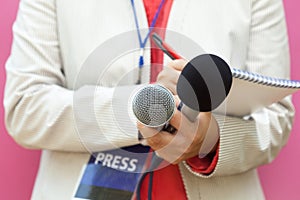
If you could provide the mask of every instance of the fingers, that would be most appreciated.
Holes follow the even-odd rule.
[[[178,77],[179,79],[180,72],[169,67],[167,67],[159,73],[157,79],[157,83],[158,83],[169,89],[173,94],[176,94],[176,88]]]
[[[182,59],[175,59],[177,60],[173,60],[169,62],[167,66],[176,70],[181,71],[182,71],[185,66],[188,62],[186,60]]]
[[[163,148],[169,144],[173,139],[174,137],[173,135],[168,133],[169,132],[160,131],[156,130],[156,129],[145,126],[139,123],[138,124],[138,128],[142,134],[144,138],[145,141],[146,139],[146,143],[154,150],[158,150]]]
[[[172,61],[168,63],[167,67],[166,67],[159,73],[157,78],[157,82],[167,88],[175,95],[177,94],[176,88],[177,82],[181,72],[185,65],[188,62],[182,59],[177,59],[179,60],[172,60]]]
[[[178,131],[174,135],[164,131],[159,131],[155,129],[147,127],[141,124],[138,124],[138,127],[146,142],[154,151],[158,153],[158,156],[162,158],[171,163],[176,164],[187,159],[198,155],[201,148],[207,132],[210,125],[211,117],[211,113],[200,113],[196,121],[197,122],[191,122],[179,111],[177,109],[174,115],[170,122],[171,125],[175,127]]]

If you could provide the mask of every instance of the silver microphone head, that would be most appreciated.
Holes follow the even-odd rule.
[[[148,85],[138,90],[133,99],[132,107],[134,114],[139,121],[143,124],[149,127],[160,127],[166,124],[170,120],[173,115],[175,111],[175,101],[172,94],[169,90],[164,87],[160,85]]]

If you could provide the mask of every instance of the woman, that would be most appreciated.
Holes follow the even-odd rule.
[[[109,68],[99,65],[100,72],[105,74],[104,78],[93,77],[93,71],[87,71],[83,68],[92,51],[116,35],[140,28],[147,28],[161,3],[160,19],[155,26],[166,28],[190,38],[207,52],[222,56],[231,66],[266,75],[284,78],[289,78],[289,50],[282,2],[270,0],[226,1],[157,1],[151,14],[149,1],[98,1],[50,0],[46,1],[34,0],[22,0],[14,27],[14,39],[11,55],[6,64],[7,76],[5,95],[6,126],[13,138],[24,147],[43,149],[40,167],[34,189],[32,199],[71,199],[79,178],[81,170],[92,152],[139,144],[135,123],[127,123],[121,127],[114,123],[114,109],[110,102],[123,102],[127,107],[127,100],[118,95],[114,97],[114,88],[129,89],[129,84],[134,85],[138,76],[132,76],[120,86],[120,78],[136,68],[139,55],[131,53],[127,59],[116,59]],[[264,199],[256,170],[258,166],[272,161],[287,141],[291,127],[294,113],[290,97],[245,117],[211,115],[203,112],[196,123],[202,125],[192,130],[198,136],[189,140],[192,151],[182,150],[175,159],[167,152],[158,151],[173,139],[167,134],[157,134],[163,142],[152,135],[151,129],[138,125],[140,131],[150,145],[161,157],[179,165],[171,165],[154,173],[154,177],[162,177],[164,183],[166,176],[177,177],[171,187],[176,187],[179,194],[170,190],[165,191],[160,179],[153,180],[152,199],[163,199],[167,197],[174,199]],[[185,65],[183,61],[174,61],[159,75],[158,82],[169,88],[175,95],[173,79],[165,75],[168,69],[175,77]],[[213,134],[219,136],[219,142],[204,161],[197,156],[205,136],[209,137]],[[155,70],[147,70],[147,66],[150,62],[149,53],[145,52],[142,83],[155,81]],[[170,123],[180,129],[180,118],[177,113]],[[143,181],[141,191],[142,200],[147,196],[148,186]],[[188,129],[182,128],[181,133],[189,133]],[[138,42],[136,34],[131,43]],[[153,76],[149,81],[149,71]],[[91,114],[85,110],[91,108]],[[207,128],[212,121],[211,129]],[[155,62],[161,62],[158,57]],[[176,150],[176,145],[170,147]],[[96,83],[100,86],[95,89]]]

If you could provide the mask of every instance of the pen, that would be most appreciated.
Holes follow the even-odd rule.
[[[167,43],[162,40],[160,36],[156,33],[153,33],[152,36],[152,38],[157,46],[167,55],[173,60],[178,59],[182,59],[182,57],[175,52]]]

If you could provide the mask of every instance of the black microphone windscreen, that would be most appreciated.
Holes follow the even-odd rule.
[[[232,73],[229,66],[224,60],[219,57],[215,55],[209,54],[204,54],[196,57],[191,60],[184,68],[178,80],[177,87],[177,92],[179,97],[184,104],[190,108],[197,111],[202,112],[208,112],[213,110],[219,106],[224,100],[228,94],[230,90],[232,83]]]

